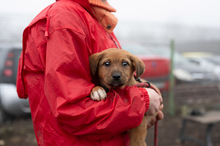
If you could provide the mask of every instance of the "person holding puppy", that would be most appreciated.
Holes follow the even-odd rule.
[[[156,93],[153,89],[147,88],[141,88],[130,86],[118,91],[112,90],[108,92],[106,100],[98,101],[93,101],[89,96],[90,92],[94,86],[90,72],[89,63],[89,56],[93,54],[109,48],[121,48],[119,43],[113,32],[113,30],[117,23],[117,18],[110,12],[115,12],[115,9],[109,5],[107,1],[103,0],[58,0],[50,5],[38,14],[24,31],[23,36],[23,49],[20,57],[17,78],[17,91],[20,98],[29,98],[31,111],[35,134],[37,139],[38,145],[53,146],[58,146],[62,145],[69,146],[83,146],[114,145],[121,146],[129,144],[129,138],[127,130],[138,126],[141,122],[145,113],[152,115],[158,111],[158,119],[163,119],[163,114],[161,111],[163,107],[161,96]],[[150,127],[156,121],[152,120]]]

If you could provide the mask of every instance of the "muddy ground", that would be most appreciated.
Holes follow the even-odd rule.
[[[19,118],[14,121],[15,122],[1,124],[0,127],[0,146],[37,146],[37,145],[33,129],[31,118]],[[180,143],[179,137],[182,121],[181,115],[177,113],[175,116],[171,117],[168,113],[166,108],[164,109],[165,115],[165,116],[164,120],[160,121],[159,124],[159,146],[197,146],[195,143],[191,142],[186,142],[183,144]],[[186,133],[190,135],[198,138],[203,141],[204,141],[205,137],[205,125],[199,124],[192,123],[188,124]],[[212,139],[214,146],[220,146],[220,123],[215,125],[212,132]],[[151,128],[149,134],[147,138],[148,144],[148,146],[153,146],[153,128]],[[166,104],[165,102],[165,106],[167,106]]]

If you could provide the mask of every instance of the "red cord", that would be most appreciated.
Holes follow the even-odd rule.
[[[154,146],[157,146],[158,144],[158,121],[157,119],[155,123],[154,136]]]
[[[156,118],[154,133],[154,146],[157,146],[158,144],[158,121]],[[134,85],[134,86],[141,87],[152,88],[153,89],[157,92],[156,88],[155,90],[154,88],[154,87],[151,86],[149,82],[145,83],[139,83]]]

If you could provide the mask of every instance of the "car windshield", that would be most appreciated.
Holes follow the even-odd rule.
[[[206,59],[211,62],[215,64],[215,65],[219,65],[220,63],[220,56],[213,56],[211,57],[207,57]]]

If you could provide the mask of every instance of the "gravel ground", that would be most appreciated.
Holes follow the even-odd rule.
[[[9,123],[4,123],[0,125],[0,146],[37,146],[37,145],[33,129],[31,118],[19,118],[14,121]],[[186,142],[182,145],[179,139],[180,128],[181,130],[182,119],[180,115],[176,114],[176,116],[170,117],[168,113],[166,108],[164,109],[165,117],[162,121],[159,121],[159,123],[158,146],[198,146],[192,142]],[[203,141],[204,141],[205,137],[205,125],[200,124],[191,123],[187,125],[187,127],[186,134],[196,137]],[[215,125],[213,129],[212,134],[213,145],[216,146],[220,146],[220,123]],[[149,128],[149,133],[147,138],[148,146],[153,146],[153,129],[155,128]],[[165,103],[165,107],[167,107],[166,101],[165,99],[164,105]]]

